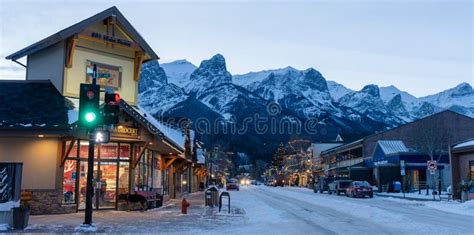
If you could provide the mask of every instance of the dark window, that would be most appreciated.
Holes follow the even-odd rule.
[[[471,180],[474,180],[474,161],[469,161],[470,177]]]

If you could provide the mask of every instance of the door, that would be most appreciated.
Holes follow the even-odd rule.
[[[95,198],[96,202],[96,208],[99,209],[116,208],[117,194],[117,170],[118,172],[117,162],[99,162],[98,171],[96,175],[97,177],[95,180],[96,184],[95,185],[96,193],[97,197]]]

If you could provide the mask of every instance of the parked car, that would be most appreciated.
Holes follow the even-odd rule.
[[[338,194],[336,195],[340,195],[341,192],[345,193],[346,192],[346,188],[349,187],[349,186],[352,181],[350,180],[345,180],[337,179],[330,183],[329,184],[329,191],[328,189],[329,194],[336,193]]]
[[[239,187],[238,180],[236,179],[231,179],[227,182],[226,186],[226,190],[228,191],[233,190],[235,190],[239,191]]]
[[[273,178],[272,186],[275,187],[279,186],[283,187],[285,183],[284,176],[280,175],[275,175]]]
[[[319,177],[317,182],[313,185],[313,189],[314,193],[318,193],[316,192],[323,193],[324,191],[328,191],[329,187],[328,185],[332,180],[330,178],[324,177]]]
[[[346,190],[346,196],[351,197],[357,197],[361,196],[363,197],[368,196],[371,198],[373,197],[373,193],[372,186],[366,181],[352,181],[349,186]]]

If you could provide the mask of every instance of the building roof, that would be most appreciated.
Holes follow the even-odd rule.
[[[49,80],[14,80],[0,80],[0,130],[24,129],[25,130],[69,130],[68,115],[68,111],[71,105],[59,92]]]
[[[403,142],[404,141],[398,140],[379,140],[377,143],[378,145],[381,149],[386,155],[396,153],[404,152],[408,152],[409,151],[408,149]]]
[[[474,139],[471,139],[458,143],[455,144],[451,147],[452,151],[458,152],[456,151],[470,150],[474,150]]]
[[[82,31],[91,25],[99,21],[101,21],[111,16],[116,16],[117,22],[125,29],[132,39],[136,41],[145,52],[150,55],[151,59],[159,59],[158,56],[138,32],[129,22],[115,6],[113,6],[95,15],[75,24],[56,33],[31,45],[12,54],[7,56],[6,59],[15,60],[25,56],[36,52],[53,45],[70,37]]]

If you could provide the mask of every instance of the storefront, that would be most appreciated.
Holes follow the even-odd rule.
[[[123,202],[119,199],[121,194],[143,191],[152,191],[169,198],[192,191],[193,161],[190,155],[193,139],[184,129],[173,127],[159,121],[136,105],[138,83],[142,62],[159,59],[157,55],[116,7],[112,7],[6,57],[16,62],[23,57],[27,56],[26,81],[8,81],[0,82],[0,98],[6,103],[0,107],[0,161],[18,161],[24,163],[24,175],[21,189],[31,192],[33,199],[30,203],[32,214],[69,213],[84,209],[88,151],[88,137],[84,130],[77,126],[79,84],[92,82],[89,73],[92,66],[97,65],[99,73],[108,75],[97,79],[102,89],[112,89],[121,95],[119,123],[111,132],[111,140],[108,144],[95,144],[93,181],[95,209],[121,209]]]
[[[464,193],[464,200],[470,200],[474,199],[474,139],[470,139],[450,146],[450,151],[451,173],[452,174],[451,181],[454,199],[462,199]],[[465,191],[462,190],[462,185],[469,185],[470,182],[471,187],[465,187]]]

